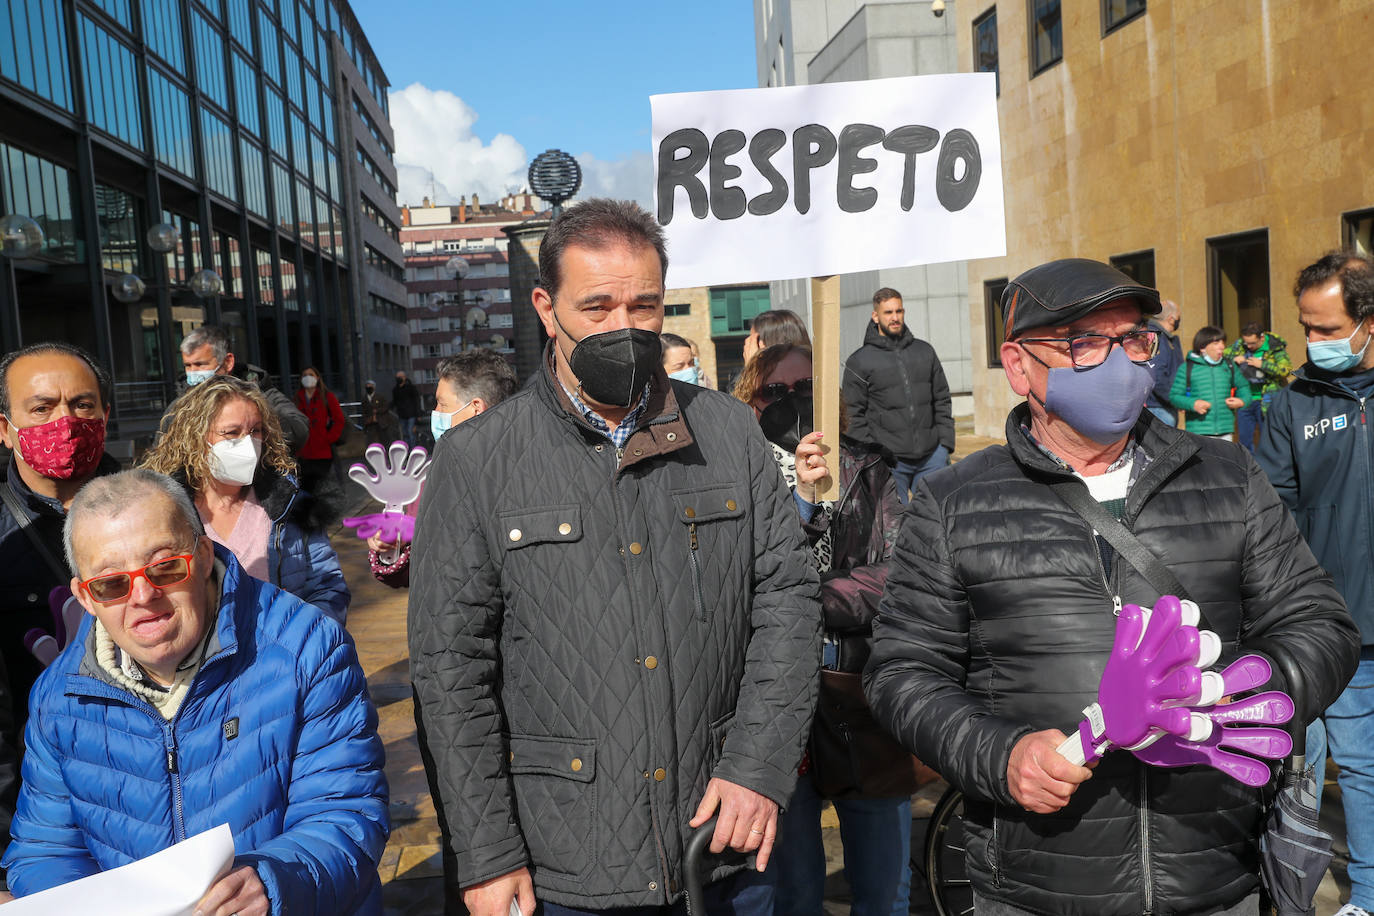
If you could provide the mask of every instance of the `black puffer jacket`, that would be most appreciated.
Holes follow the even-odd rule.
[[[956,444],[950,392],[938,356],[930,344],[914,337],[904,325],[900,338],[892,339],[870,320],[862,347],[849,356],[845,365],[842,389],[849,420],[848,435],[859,442],[876,444],[895,457],[910,462],[921,462],[930,456],[940,444],[952,453]]]
[[[880,723],[967,794],[969,874],[980,893],[1041,914],[1201,914],[1239,901],[1256,887],[1257,836],[1262,827],[1261,794],[1208,767],[1148,768],[1124,751],[1109,752],[1063,810],[1051,815],[1030,814],[1013,801],[1006,780],[1011,746],[1031,730],[1057,728],[1070,734],[1093,699],[1114,638],[1113,593],[1129,604],[1152,605],[1159,595],[1119,556],[1105,575],[1091,527],[1057,498],[1044,481],[1069,476],[1027,439],[1019,427],[1030,418],[1024,404],[1013,411],[1007,425],[1008,446],[991,447],[922,482],[904,518],[879,616],[865,688]],[[1126,523],[1187,588],[1225,644],[1223,661],[1247,650],[1289,657],[1308,677],[1298,713],[1308,721],[1335,698],[1355,669],[1359,636],[1328,576],[1320,569],[1261,470],[1241,447],[1163,426],[1146,411],[1133,432],[1150,461],[1127,496]],[[1288,687],[1277,674],[1271,686]]]
[[[620,455],[608,439],[588,426],[546,369],[523,391],[441,437],[419,510],[412,563],[409,633],[412,671],[452,839],[458,881],[465,887],[530,864],[539,899],[587,909],[664,904],[679,898],[686,827],[711,777],[721,777],[784,803],[791,793],[813,709],[819,656],[818,583],[790,495],[751,411],[731,397],[656,375],[647,412]]]

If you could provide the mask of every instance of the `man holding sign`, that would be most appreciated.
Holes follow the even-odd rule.
[[[1094,770],[1072,764],[1055,750],[1096,698],[1122,604],[1152,605],[1162,594],[1097,532],[1054,487],[1081,489],[1131,532],[1187,590],[1231,657],[1250,652],[1304,672],[1303,684],[1277,676],[1268,686],[1294,695],[1298,716],[1309,721],[1336,696],[1354,669],[1359,638],[1342,602],[1259,469],[1240,446],[1168,428],[1143,409],[1158,341],[1145,319],[1160,312],[1159,295],[1103,263],[1073,258],[1034,267],[1009,284],[1002,300],[1006,335],[1000,356],[1012,389],[1028,399],[1007,418],[1006,440],[920,482],[903,521],[879,615],[865,686],[876,717],[903,743],[965,792],[968,866],[979,916],[1032,913],[1097,915],[1255,913],[1257,835],[1263,824],[1261,794],[1210,768],[1154,769],[1123,750],[1107,753]]]

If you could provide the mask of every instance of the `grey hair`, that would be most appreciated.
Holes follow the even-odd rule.
[[[230,351],[231,342],[228,332],[221,326],[209,324],[204,324],[187,334],[180,343],[180,352],[184,355],[188,355],[208,343],[215,358],[218,363],[223,363]]]
[[[70,569],[79,576],[73,545],[73,536],[76,525],[84,521],[87,516],[116,518],[129,508],[139,504],[139,496],[152,492],[160,493],[171,500],[188,531],[197,539],[205,533],[204,526],[186,489],[170,477],[160,473],[140,468],[94,478],[81,488],[73,500],[63,525],[63,545],[65,557]]]
[[[1175,301],[1167,299],[1161,299],[1161,311],[1159,318],[1164,320],[1180,315],[1180,309],[1178,305]]]

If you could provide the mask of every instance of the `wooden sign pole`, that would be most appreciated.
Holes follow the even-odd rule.
[[[840,360],[839,325],[840,311],[840,276],[833,275],[811,278],[811,314],[813,353],[814,428],[825,433],[822,441],[830,474],[819,482],[817,489],[818,499],[835,501],[839,496],[838,480],[840,433],[839,415],[843,366]]]

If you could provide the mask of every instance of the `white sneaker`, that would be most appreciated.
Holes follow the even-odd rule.
[[[1352,904],[1347,903],[1338,910],[1334,916],[1374,916],[1369,910]]]

